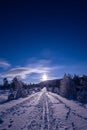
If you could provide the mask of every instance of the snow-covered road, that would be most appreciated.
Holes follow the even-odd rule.
[[[79,103],[73,102],[75,101],[70,101],[58,95],[46,91],[46,89],[43,89],[42,91],[32,95],[24,99],[21,99],[13,101],[3,104],[0,105],[0,130],[87,130],[87,105],[83,105]]]

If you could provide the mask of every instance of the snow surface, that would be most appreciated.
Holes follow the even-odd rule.
[[[45,88],[40,92],[38,92],[29,96],[26,98],[22,98],[8,102],[0,103],[0,130],[87,130],[87,104],[84,105],[80,103],[70,100],[68,100],[56,94],[46,91],[46,88]]]

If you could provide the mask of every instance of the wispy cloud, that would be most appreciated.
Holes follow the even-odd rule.
[[[47,73],[47,74],[59,69],[63,68],[65,66],[60,65],[62,66],[57,66],[59,65],[55,66],[51,65],[51,61],[50,60],[40,59],[41,60],[34,61],[27,65],[28,66],[22,67],[16,67],[11,69],[7,72],[0,74],[1,79],[2,78],[7,77],[11,79],[12,78],[16,76],[20,77],[22,79],[26,79],[27,77],[32,75],[33,73],[34,75],[33,76],[35,77],[33,78],[39,78],[35,76],[37,74],[41,75],[42,74]]]
[[[3,69],[7,68],[11,66],[11,64],[4,60],[0,60],[0,68],[4,68]]]
[[[45,68],[40,67],[34,68],[20,67],[19,68],[15,68],[10,70],[9,71],[4,73],[0,75],[0,77],[4,78],[5,77],[12,78],[16,76],[18,76],[22,79],[26,79],[27,76],[32,74],[33,73],[39,74],[48,73],[56,69],[59,69],[56,67],[51,67],[53,68],[47,67],[43,67]],[[34,78],[35,78],[35,77],[34,76]]]
[[[54,68],[44,67],[43,69],[42,67],[32,68],[22,67],[18,67],[20,68],[14,68],[10,70],[9,71],[4,73],[0,75],[2,77],[12,77],[19,76],[23,79],[25,79],[27,75],[34,73],[38,73],[39,74],[43,73],[47,73]]]

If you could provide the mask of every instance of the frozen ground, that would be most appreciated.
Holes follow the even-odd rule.
[[[33,94],[26,98],[21,98],[18,100],[14,100],[10,102],[5,102],[0,104],[0,130],[87,130],[87,105],[83,105],[77,102],[71,101],[61,97],[61,96],[54,94],[50,92],[47,92],[45,88],[42,91],[35,94]]]

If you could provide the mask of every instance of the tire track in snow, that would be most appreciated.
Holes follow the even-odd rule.
[[[83,115],[80,115],[77,111],[77,114],[72,108],[72,107],[54,94],[52,94],[48,92],[43,92],[43,91],[41,92],[36,94],[31,96],[31,97],[24,101],[15,105],[9,109],[6,109],[7,112],[3,113],[2,114],[3,119],[5,117],[9,119],[8,124],[9,125],[5,127],[8,129],[10,129],[15,130],[16,129],[21,130],[84,130],[84,128],[81,128],[78,126],[76,121],[74,121],[74,116],[75,118],[80,120],[83,119]],[[18,122],[20,118],[22,119],[24,116],[24,124],[19,126],[21,127],[20,128],[15,124],[14,124],[16,120],[14,119],[13,118],[13,113],[15,117],[17,117]],[[61,111],[66,110],[66,113],[65,111],[64,116],[61,116],[59,112],[57,114],[56,112],[60,110]],[[2,125],[3,129],[3,130],[5,129],[3,120],[1,120]],[[85,116],[83,121],[87,121],[86,120]],[[70,120],[71,116],[73,117],[72,120]],[[18,113],[19,115],[19,116],[17,115]],[[15,125],[15,129],[14,129],[14,127]],[[10,120],[11,117],[11,122]],[[19,121],[22,122],[21,120]],[[10,118],[9,116],[10,114]],[[84,127],[83,125],[82,127]],[[61,108],[62,106],[62,109]]]
[[[49,127],[49,111],[47,98],[44,92],[43,95],[43,122],[41,130],[50,130]]]
[[[80,120],[80,121],[83,120],[84,120],[83,123],[84,125],[84,121],[87,121],[87,117],[83,117],[85,116],[79,114],[76,112],[69,106],[64,102],[57,97],[55,97],[57,96],[50,93],[48,94],[51,96],[52,96],[65,106],[66,110],[67,108],[66,119],[66,123],[68,121],[69,122],[70,120],[70,125],[71,123],[70,128],[66,127],[68,128],[65,128],[65,130],[69,130],[67,129],[71,130],[69,129],[76,130],[80,130],[78,129],[83,130],[84,129],[85,130],[83,127],[85,126],[83,125],[82,129],[79,125],[78,127],[78,122],[75,120],[74,119],[76,119],[76,118]],[[73,120],[73,122],[71,118],[73,117]]]
[[[82,119],[87,120],[87,118],[82,116],[77,113],[74,112],[73,109],[72,109],[62,101],[57,97],[55,96],[51,93],[48,94],[52,96],[59,101],[61,103],[65,105],[65,107],[68,111],[66,117],[66,119],[68,119],[70,114],[71,113],[76,116],[77,116]]]
[[[45,126],[46,125],[47,127],[44,127],[46,128],[42,130],[59,130],[59,128],[57,127],[59,127],[58,123],[59,123],[57,119],[53,116],[53,111],[54,111],[52,107],[53,106],[53,102],[49,97],[49,95],[47,91],[44,96],[45,101],[45,105],[46,109],[45,107],[46,112],[45,115],[47,118],[47,122],[43,125]],[[46,124],[46,123],[47,123],[48,124]]]

